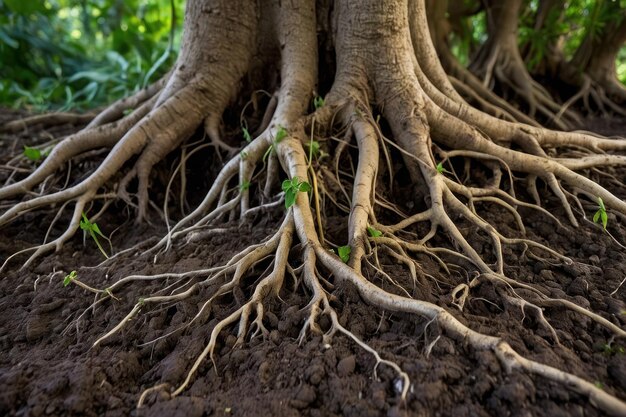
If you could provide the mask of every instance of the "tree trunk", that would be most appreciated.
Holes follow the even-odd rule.
[[[536,82],[530,75],[521,56],[518,44],[518,26],[519,16],[524,2],[520,0],[484,0],[487,12],[488,39],[478,52],[470,66],[470,70],[483,80],[484,85],[499,89],[503,94],[514,93],[527,107],[529,116],[533,118],[537,112],[545,118],[545,123],[551,123],[562,129],[578,124],[577,117],[569,111],[561,112],[561,106],[556,103],[546,89]]]

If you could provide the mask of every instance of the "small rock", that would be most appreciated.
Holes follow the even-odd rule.
[[[381,390],[376,390],[372,395],[372,400],[373,404],[376,408],[380,410],[383,409],[386,403],[386,395],[384,390],[380,389]]]
[[[340,376],[344,377],[349,375],[353,373],[355,369],[356,365],[356,361],[354,355],[350,355],[340,360],[337,366],[337,371]]]

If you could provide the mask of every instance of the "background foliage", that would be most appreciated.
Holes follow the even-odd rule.
[[[84,109],[99,106],[138,90],[164,73],[174,61],[177,53],[182,25],[184,0],[0,0],[0,105],[38,110],[55,109]],[[546,52],[547,40],[553,37],[563,35],[565,39],[565,55],[570,58],[587,33],[599,33],[611,19],[625,18],[626,0],[568,0],[564,23],[555,22],[538,31],[533,28],[534,15],[538,7],[538,0],[529,0],[525,12],[521,17],[520,45],[530,45],[532,53],[528,63],[530,67]],[[463,64],[468,64],[473,53],[487,37],[485,15],[483,11],[463,21],[462,32],[451,34],[451,49]],[[626,84],[626,48],[622,48],[617,64],[618,77]],[[173,10],[176,17],[175,31],[171,32]],[[622,13],[611,12],[611,6],[621,9]]]
[[[183,0],[0,0],[0,104],[13,107],[26,107],[38,110],[53,108],[57,109],[84,108],[99,106],[135,91],[162,75],[175,60],[179,36],[171,36],[173,7],[177,20],[177,33],[182,28]]]

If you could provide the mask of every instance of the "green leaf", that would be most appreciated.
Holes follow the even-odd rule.
[[[301,192],[303,192],[308,193],[310,190],[311,192],[311,185],[307,182],[303,182],[298,185],[298,190]]]
[[[320,151],[320,143],[317,141],[313,141],[310,141],[310,152],[312,156],[315,156],[319,155]]]
[[[251,184],[249,181],[244,181],[239,187],[240,191],[244,191],[248,190]]]
[[[593,217],[593,222],[598,224],[599,220],[601,214],[601,210],[600,210],[596,211],[596,212]]]
[[[10,9],[16,13],[23,15],[23,16],[30,15],[37,12],[45,12],[44,2],[40,1],[30,0],[25,1],[21,0],[5,0],[5,2],[9,9]]]
[[[380,237],[382,236],[382,232],[372,227],[368,226],[367,229],[368,232],[370,236],[376,238],[376,237]]]
[[[293,180],[288,179],[283,181],[281,187],[284,192],[286,192],[293,188],[292,181]]]
[[[64,287],[68,286],[76,277],[77,276],[77,272],[75,271],[76,270],[72,271],[67,275],[64,277],[63,284]]]
[[[286,209],[288,209],[295,204],[296,197],[296,193],[294,189],[292,188],[291,188],[285,192],[285,205]]]
[[[436,169],[439,174],[448,173],[450,172],[444,168],[442,162],[440,162],[436,165]]]
[[[276,134],[275,139],[275,143],[279,143],[287,136],[287,132],[285,128],[279,125]]]
[[[606,211],[606,208],[603,201],[601,197],[598,197],[598,203],[601,210]]]
[[[346,264],[349,260],[351,251],[351,247],[347,245],[345,246],[341,246],[337,248],[338,250],[338,254],[341,260]]]
[[[604,229],[606,230],[607,225],[608,221],[608,217],[606,211],[601,211],[600,215],[602,224]]]
[[[36,148],[25,146],[24,145],[24,149],[23,153],[25,157],[32,161],[36,162],[41,160],[42,158],[42,154],[40,150]]]
[[[251,135],[248,130],[247,128],[242,126],[242,130],[245,141],[249,143],[252,139]]]
[[[98,223],[92,223],[92,231],[101,236],[104,236],[101,232],[97,224]]]
[[[320,96],[316,96],[313,101],[315,109],[317,110],[324,106],[325,103],[324,99]]]

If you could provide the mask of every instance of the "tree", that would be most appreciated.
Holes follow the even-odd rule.
[[[92,120],[84,130],[61,141],[33,173],[0,189],[0,199],[16,202],[0,216],[3,225],[26,212],[51,205],[73,203],[74,210],[66,231],[54,240],[36,247],[25,266],[42,254],[62,246],[79,227],[86,205],[111,195],[100,189],[114,190],[118,197],[136,206],[138,221],[149,214],[150,174],[153,166],[202,127],[215,151],[229,156],[201,203],[169,229],[169,233],[144,255],[148,261],[204,226],[236,218],[245,223],[253,212],[290,201],[279,229],[265,241],[241,251],[224,265],[178,274],[126,277],[104,290],[90,289],[105,300],[128,284],[147,279],[210,277],[192,284],[181,294],[140,298],[126,318],[95,342],[96,346],[123,328],[144,306],[184,299],[202,288],[220,283],[195,318],[208,314],[212,301],[240,286],[259,261],[273,255],[272,269],[251,286],[249,299],[212,329],[210,342],[191,367],[185,380],[170,395],[183,393],[206,356],[212,357],[219,333],[236,325],[238,343],[244,343],[249,330],[266,333],[262,319],[267,298],[277,297],[289,271],[312,293],[301,337],[314,332],[329,337],[338,332],[352,338],[382,363],[393,367],[404,379],[402,396],[409,390],[408,378],[396,363],[385,360],[339,323],[326,278],[355,287],[364,301],[375,307],[419,315],[436,322],[450,337],[475,349],[493,352],[506,369],[519,369],[556,382],[589,397],[591,403],[608,414],[624,415],[626,403],[591,383],[560,369],[524,358],[499,337],[478,333],[464,325],[447,308],[383,290],[362,275],[367,253],[375,246],[406,266],[417,279],[419,266],[410,253],[425,253],[448,270],[454,263],[477,273],[472,280],[453,282],[452,303],[462,310],[469,293],[481,281],[501,289],[500,296],[537,315],[540,324],[556,334],[541,312],[543,307],[566,308],[590,318],[619,338],[626,338],[626,332],[608,320],[567,300],[550,298],[527,283],[506,276],[503,245],[524,247],[567,264],[571,259],[524,235],[525,224],[516,207],[534,208],[560,225],[560,221],[540,205],[547,197],[537,192],[540,181],[559,199],[569,222],[578,227],[580,214],[572,208],[571,201],[582,207],[580,194],[595,203],[599,197],[611,211],[626,216],[626,203],[581,173],[588,169],[624,164],[626,158],[610,152],[626,150],[626,140],[612,140],[585,133],[566,133],[494,117],[469,105],[458,94],[441,65],[430,36],[424,0],[309,1],[188,0],[180,55],[174,69],[150,88],[111,105]],[[394,207],[385,201],[383,182],[394,185],[395,168],[388,160],[389,148],[401,154],[418,198],[413,213],[390,225],[377,222],[377,211]],[[255,134],[249,125],[241,128],[248,141],[240,150],[221,129],[221,119],[230,102],[261,89],[271,92]],[[110,148],[109,154],[92,174],[70,187],[31,197],[29,192],[69,160],[99,148]],[[332,253],[324,236],[321,194],[335,200],[344,193],[349,204],[348,243]],[[339,165],[351,140],[358,146],[358,160],[353,174],[351,197],[340,180],[312,158],[322,139],[340,135],[339,145],[326,141],[321,145]],[[482,218],[475,204],[481,202],[495,203],[509,212],[521,231],[510,238]],[[493,174],[487,182],[462,182],[455,173],[460,158]],[[461,224],[485,233],[494,253],[478,253]],[[522,84],[519,93],[533,109],[533,100],[547,106],[534,82],[529,91]],[[534,202],[523,201],[514,191],[518,182],[524,181]],[[5,129],[42,121],[41,117],[5,125]],[[519,12],[500,8],[488,1],[489,13]],[[496,56],[489,45],[485,67],[490,69]],[[321,315],[330,319],[330,329],[324,332],[319,323]],[[310,109],[317,89],[329,89]],[[302,265],[297,269],[289,267],[295,256]],[[444,235],[450,244],[438,244],[437,235]],[[425,225],[421,238],[416,237],[417,225]],[[492,110],[501,103],[490,96]],[[506,50],[519,57],[517,47]],[[378,110],[386,127],[374,116]],[[577,157],[567,156],[575,148]]]
[[[566,60],[562,41],[557,41],[547,47],[546,52],[541,54],[538,60],[541,72],[578,90],[563,107],[567,107],[579,100],[583,100],[585,110],[590,113],[597,109],[606,115],[609,111],[622,115],[626,114],[622,106],[626,99],[626,88],[617,80],[615,63],[620,49],[626,41],[626,11],[619,2],[609,1],[599,1],[594,3],[589,11],[589,17],[585,23],[585,33],[582,41],[570,60]],[[554,27],[555,22],[562,22],[565,10],[563,2],[543,1],[539,10],[535,25],[538,30],[544,27]]]

